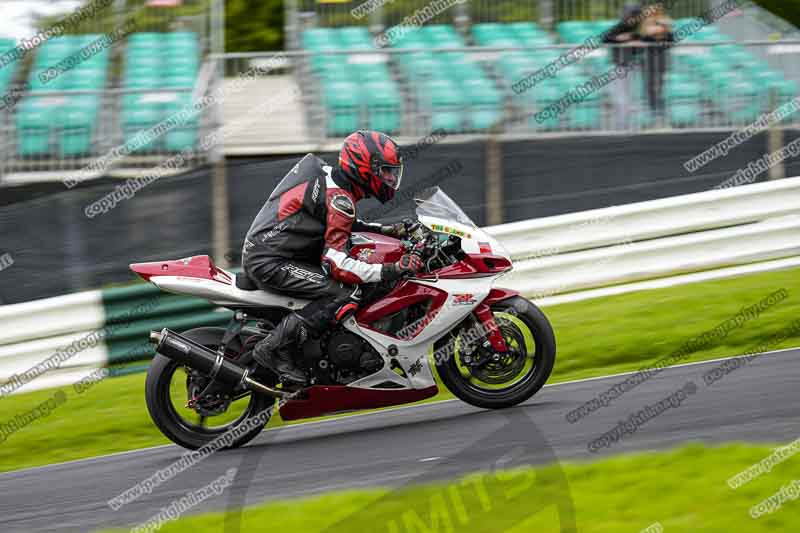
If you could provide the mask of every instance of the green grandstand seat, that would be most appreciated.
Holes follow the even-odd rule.
[[[426,83],[421,84],[418,94],[424,106],[430,114],[431,130],[441,129],[450,132],[461,131],[464,121],[465,96],[463,91],[459,91],[457,85],[446,79],[437,80],[430,80]]]
[[[174,76],[187,76],[196,77],[198,70],[198,65],[190,61],[174,63],[168,63],[164,65],[167,77]]]
[[[466,80],[462,81],[467,101],[469,105],[469,111],[467,115],[467,129],[476,130],[485,130],[490,128],[501,122],[503,118],[503,99],[501,94],[494,84],[490,80],[486,79],[474,78],[476,79]]]
[[[414,60],[406,64],[406,72],[411,80],[419,82],[431,79],[449,79],[449,75],[443,63],[433,55],[428,56],[419,56]]]
[[[181,68],[191,68],[195,73],[199,70],[200,58],[199,54],[170,54],[163,58],[163,62],[168,69]]]
[[[757,119],[762,109],[762,101],[759,99],[756,85],[750,81],[743,79],[739,79],[734,82],[728,84],[722,89],[726,97],[727,101],[725,107],[725,111],[728,117],[734,122],[738,124],[749,123]]]
[[[127,42],[129,46],[160,47],[162,40],[162,34],[155,32],[136,32],[127,37]]]
[[[499,58],[498,63],[500,71],[504,73],[507,79],[517,79],[521,76],[536,71],[541,67],[527,54],[518,52],[512,52],[503,55]]]
[[[125,69],[126,71],[140,69],[144,70],[157,71],[162,67],[162,60],[159,55],[151,54],[147,54],[145,55],[129,55],[126,60]]]
[[[367,28],[360,26],[350,26],[336,29],[339,38],[344,42],[365,42],[370,43],[372,42],[372,38]]]
[[[784,102],[797,97],[799,93],[798,89],[798,85],[796,81],[792,80],[782,80],[775,84],[772,88],[777,91],[779,100]]]
[[[16,116],[17,138],[17,151],[22,156],[42,155],[48,153],[50,148],[51,127],[53,123],[53,118],[61,105],[60,101],[52,98],[31,96],[23,99],[18,105],[18,112]]]
[[[600,94],[596,93],[591,93],[580,103],[575,105],[568,111],[566,116],[570,128],[578,130],[588,130],[599,129],[601,124],[601,104],[602,98]]]
[[[472,34],[475,41],[481,46],[495,46],[495,43],[516,43],[517,41],[513,31],[503,24],[497,23],[482,23],[476,24],[472,27]]]
[[[164,34],[164,39],[168,44],[172,44],[178,42],[186,42],[193,43],[197,44],[199,41],[197,33],[188,31],[175,31],[173,32],[168,32]]]
[[[340,81],[336,82],[327,82],[323,90],[323,102],[327,111],[327,133],[332,136],[346,134],[358,129],[360,122],[360,105],[361,101],[358,84],[347,81]]]
[[[488,80],[486,73],[481,66],[474,61],[467,59],[460,61],[448,61],[443,63],[444,70],[453,81],[462,82],[473,80]]]
[[[740,77],[738,73],[732,70],[727,69],[723,70],[722,69],[712,73],[707,79],[708,83],[706,87],[707,93],[712,99],[716,96],[724,95],[725,88],[731,86],[730,85],[739,81]]]
[[[126,144],[131,142],[140,131],[153,127],[161,121],[163,117],[163,112],[162,105],[148,100],[147,95],[143,94],[137,94],[125,99],[121,115],[123,138]],[[149,142],[139,145],[137,140],[137,145],[130,145],[131,151],[135,153],[158,149],[163,145],[163,138],[155,138]]]
[[[199,43],[180,42],[176,42],[165,46],[164,55],[168,58],[175,55],[184,55],[195,56],[199,54]]]
[[[515,32],[536,33],[547,33],[540,28],[537,23],[526,21],[524,22],[514,22],[507,25],[509,29]]]
[[[315,42],[329,41],[333,39],[337,39],[337,35],[335,29],[331,28],[311,28],[303,31],[301,39],[304,47],[308,47],[308,43]]]
[[[758,69],[747,72],[745,76],[748,80],[750,80],[765,92],[769,92],[779,88],[785,80],[781,74],[769,69]]]
[[[0,69],[0,94],[5,94],[16,72],[16,69],[19,63],[19,59],[12,59],[12,61],[4,67]],[[16,42],[12,39],[8,38],[0,38],[0,55],[2,55],[16,46]]]
[[[602,74],[611,70],[614,66],[608,50],[601,48],[586,56],[582,61],[589,73],[596,75]]]
[[[456,48],[466,46],[464,40],[455,31],[451,26],[441,25],[423,26],[420,32],[427,44],[433,48]]]
[[[142,74],[140,75],[126,77],[125,82],[126,88],[133,89],[158,89],[162,84],[161,78],[154,72],[150,71],[149,75]]]
[[[600,20],[594,21],[593,25],[593,29],[598,35],[602,33],[611,29],[618,24],[619,21],[614,19],[606,19],[604,20]]]
[[[435,35],[453,37],[460,38],[460,37],[455,29],[452,25],[438,24],[430,24],[422,27],[421,31],[426,35]]]
[[[401,99],[395,84],[382,81],[372,81],[364,84],[363,89],[364,99],[366,104],[369,128],[390,133],[396,132],[400,129],[402,112]]]
[[[338,71],[341,73],[350,67],[346,55],[322,54],[314,54],[311,58],[311,67],[312,71],[318,74],[330,71]]]
[[[571,129],[584,130],[599,129],[601,124],[602,107],[606,92],[605,90],[590,92],[582,101],[572,104],[565,112],[562,119],[563,125]],[[562,96],[570,90],[587,82],[590,78],[585,75],[576,72],[574,75],[562,78],[560,74],[555,79],[553,84],[560,87]]]
[[[186,74],[179,74],[175,75],[172,75],[166,78],[166,79],[163,83],[163,87],[168,88],[191,88],[194,86],[196,78],[194,75]]]
[[[429,41],[421,31],[417,28],[412,28],[398,38],[394,39],[390,44],[392,48],[406,49],[419,48],[425,48],[429,47]]]
[[[177,93],[174,100],[166,103],[164,114],[162,119],[180,113],[186,108],[193,110],[184,121],[168,131],[164,136],[164,146],[166,150],[177,152],[193,148],[197,145],[199,134],[198,129],[201,116],[201,112],[196,110],[192,107],[192,98],[191,93]]]
[[[556,25],[556,31],[562,41],[569,43],[576,43],[584,40],[595,33],[591,22],[587,21],[562,21]]]
[[[102,33],[89,33],[85,34],[81,34],[76,36],[76,42],[78,47],[87,46],[96,41],[102,39],[103,35]]]
[[[66,157],[84,155],[92,152],[92,139],[97,120],[99,108],[99,98],[95,95],[80,95],[69,97],[66,103],[62,106],[58,115],[58,121],[60,137],[59,142],[61,155]]]
[[[527,111],[532,112],[528,122],[531,127],[538,130],[558,129],[562,122],[566,126],[566,119],[565,115],[549,118],[540,123],[536,119],[536,115],[532,111],[539,112],[543,110],[563,96],[563,90],[559,84],[551,78],[544,81],[531,90],[524,93],[526,99],[534,103],[534,109]]]
[[[673,127],[688,127],[699,124],[703,115],[703,98],[704,92],[700,83],[693,81],[688,77],[676,75],[670,75],[666,81],[664,94],[669,122]]]
[[[391,79],[390,73],[386,65],[382,63],[357,63],[351,67],[351,72],[355,73],[358,78],[363,82],[376,81],[382,81]]]
[[[159,33],[153,32],[136,33],[129,37],[126,52],[123,78],[125,87],[131,89],[152,89],[153,93],[123,95],[121,118],[124,140],[128,142],[135,138],[138,132],[152,127],[177,112],[190,102],[190,92],[162,92],[167,89],[191,89],[196,81],[200,59],[200,45],[197,33],[185,31]],[[173,128],[160,137],[134,150],[141,152],[162,149],[170,151],[180,151],[195,146],[198,140],[199,112],[183,124]]]
[[[62,75],[65,78],[64,83],[64,89],[87,90],[99,89],[105,87],[106,77],[106,70],[82,68],[73,70]]]
[[[555,60],[560,56],[560,52],[556,50],[552,49],[548,49],[544,50],[540,50],[538,53],[531,55],[531,62],[539,68],[543,67]]]
[[[100,38],[99,33],[56,37],[45,43],[36,51],[28,80],[33,95],[25,99],[18,109],[17,118],[17,143],[19,154],[23,156],[49,153],[52,144],[63,157],[87,154],[92,151],[92,140],[96,129],[100,106],[100,97],[92,94],[60,96],[56,98],[36,95],[50,91],[71,90],[102,90],[106,83],[109,52],[104,50],[81,62],[71,69],[44,84],[39,77],[42,72]],[[43,122],[42,117],[48,118]]]

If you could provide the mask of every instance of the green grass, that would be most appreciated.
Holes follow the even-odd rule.
[[[752,520],[749,509],[800,476],[800,461],[791,459],[734,491],[725,483],[728,478],[769,455],[772,449],[762,446],[730,445],[714,448],[691,444],[686,447],[666,452],[625,455],[590,463],[577,463],[470,475],[447,483],[407,487],[396,491],[378,490],[350,491],[297,500],[273,502],[243,509],[240,531],[290,531],[298,533],[360,531],[382,533],[420,532],[439,533],[458,531],[477,533],[558,532],[560,527],[558,510],[574,506],[574,518],[579,533],[601,533],[638,532],[658,521],[666,532],[699,532],[708,533],[797,531],[800,526],[800,501],[788,501],[771,514]],[[225,512],[186,517],[163,525],[161,532],[168,533],[225,531]]]
[[[800,269],[796,269],[628,294],[550,307],[545,310],[554,327],[558,345],[558,356],[551,383],[637,369],[671,353],[688,339],[713,328],[736,313],[744,306],[753,305],[770,293],[784,287],[790,295],[787,299],[735,330],[720,342],[692,354],[684,362],[738,355],[769,339],[800,316]],[[36,421],[10,436],[0,447],[0,471],[4,471],[168,443],[153,425],[146,410],[143,394],[144,374],[139,374],[103,381],[79,396],[69,387],[65,388],[68,400],[48,417]],[[27,410],[51,396],[54,391],[38,391],[0,399],[0,424]],[[772,347],[772,349],[800,346],[800,335]],[[432,400],[451,398],[450,392],[445,391]],[[278,425],[282,422],[276,418],[269,425]]]

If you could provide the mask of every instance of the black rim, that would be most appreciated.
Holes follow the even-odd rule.
[[[475,369],[465,366],[456,347],[450,362],[450,366],[455,376],[465,387],[478,394],[486,396],[505,396],[525,387],[538,376],[541,369],[541,357],[544,347],[529,319],[523,315],[506,313],[504,309],[497,309],[492,312],[507,344],[515,353],[500,356],[499,361],[491,361]],[[528,334],[520,328],[523,324]],[[468,368],[468,375],[463,371]]]
[[[176,399],[175,391],[183,389],[182,402],[187,404],[188,396],[186,378],[182,377],[179,383],[175,383],[176,375],[180,369],[188,376],[192,369],[171,361],[170,365],[163,375],[160,385],[160,393],[165,401],[169,416],[183,429],[190,432],[208,435],[218,435],[222,434],[252,415],[256,402],[256,396],[249,392],[236,398],[220,417],[209,415],[204,415],[189,407],[181,405],[180,409],[194,420],[189,420],[176,409]],[[234,413],[238,410],[237,406],[244,408],[241,412],[238,416],[232,416],[230,412],[232,407]],[[245,398],[250,399],[245,407],[244,405]]]

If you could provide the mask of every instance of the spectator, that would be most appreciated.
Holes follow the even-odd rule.
[[[637,49],[641,44],[637,31],[641,22],[642,8],[637,4],[628,4],[623,8],[620,22],[605,34],[602,42],[613,45],[611,53],[614,64],[618,66],[628,63],[634,60]],[[616,123],[617,129],[627,129],[628,119],[630,112],[629,106],[631,99],[630,80],[626,77],[617,80],[615,90],[612,91],[616,113]]]
[[[675,39],[672,30],[673,21],[666,14],[662,4],[654,4],[645,10],[646,16],[641,22],[637,30],[641,42],[650,44],[645,51],[644,71],[646,84],[646,90],[648,105],[655,118],[657,125],[662,126],[664,122],[664,113],[665,105],[663,93],[664,78],[669,58],[666,43],[673,43]]]

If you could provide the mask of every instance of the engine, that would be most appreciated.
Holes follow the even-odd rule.
[[[341,329],[337,329],[320,338],[319,350],[310,365],[313,369],[317,384],[346,384],[379,371],[384,363],[379,354],[365,341],[353,333]]]

